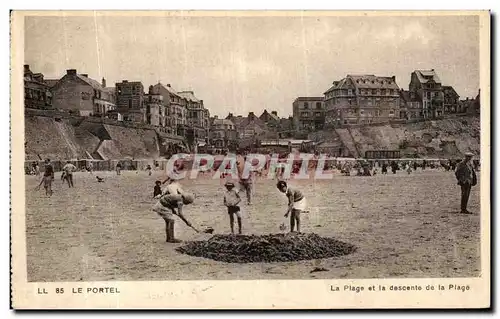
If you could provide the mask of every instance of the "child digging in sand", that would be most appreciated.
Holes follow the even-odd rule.
[[[185,224],[193,229],[197,232],[199,232],[185,217],[183,214],[183,206],[191,204],[194,200],[194,196],[183,191],[180,186],[176,181],[172,181],[166,188],[163,194],[157,195],[156,198],[160,200],[154,205],[153,210],[164,219],[166,228],[166,242],[171,243],[179,243],[183,241],[175,238],[175,224],[174,215],[178,216]]]
[[[234,215],[238,216],[237,217],[238,227],[238,233],[242,235],[242,220],[240,212],[240,207],[238,206],[241,201],[241,197],[240,197],[238,192],[234,188],[235,186],[233,182],[227,181],[225,184],[227,191],[224,195],[224,204],[227,208],[230,219],[230,223],[231,233],[234,234]]]
[[[288,199],[288,208],[286,213],[284,216],[286,219],[290,214],[290,232],[294,232],[295,226],[297,226],[297,232],[300,232],[300,224],[301,220],[300,217],[301,213],[309,213],[306,209],[306,200],[302,192],[297,189],[293,189],[289,187],[285,181],[279,181],[277,184],[277,188],[283,193],[285,193]]]

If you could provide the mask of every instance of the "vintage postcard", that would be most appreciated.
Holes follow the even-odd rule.
[[[490,12],[486,11],[115,11],[12,11],[11,20],[12,209],[11,213],[12,305],[16,309],[366,309],[409,308],[490,308]]]

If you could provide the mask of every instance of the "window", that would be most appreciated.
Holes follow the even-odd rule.
[[[307,109],[309,105],[308,106],[308,102],[304,102],[304,109]]]
[[[390,95],[394,95],[394,90],[392,89],[390,89]]]
[[[376,89],[372,89],[372,95],[376,95],[377,94],[377,90]]]
[[[392,116],[394,115],[394,111],[392,110],[390,110],[389,115]]]
[[[364,110],[360,110],[360,115],[364,115]]]
[[[381,95],[385,95],[386,94],[386,90],[385,89],[381,89]]]
[[[432,98],[431,97],[431,92],[426,92],[427,98],[428,99]]]
[[[321,102],[317,102],[316,104],[316,108],[319,109],[323,108],[322,107]]]

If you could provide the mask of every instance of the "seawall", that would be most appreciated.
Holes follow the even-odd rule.
[[[68,117],[60,117],[56,115],[44,116],[25,114],[25,160],[42,160],[48,158],[56,160],[83,159],[105,160],[124,159],[162,159],[164,145],[171,143],[183,143],[183,139],[179,137],[169,136],[161,132],[157,132],[154,128],[149,128],[144,126],[136,127],[119,123],[114,124],[110,121],[100,121],[100,119],[91,119]]]

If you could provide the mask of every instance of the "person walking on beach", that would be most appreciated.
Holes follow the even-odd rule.
[[[73,172],[77,170],[76,166],[75,166],[69,161],[67,161],[67,162],[63,168],[64,175],[69,187],[70,188],[74,187],[73,180]]]
[[[470,214],[472,213],[467,210],[467,206],[470,194],[471,188],[477,184],[477,177],[471,162],[473,155],[472,153],[466,153],[464,159],[459,163],[455,172],[455,175],[459,185],[461,186],[461,213]]]
[[[239,203],[241,202],[241,198],[238,193],[234,188],[235,186],[233,182],[227,181],[225,185],[227,191],[224,195],[224,204],[227,208],[230,220],[230,225],[231,233],[234,234],[234,214],[237,218],[238,228],[238,233],[242,235],[242,216],[241,218]]]
[[[44,170],[45,170],[41,181],[37,188],[39,189],[42,184],[44,185],[44,188],[47,196],[51,197],[53,193],[52,188],[52,183],[55,177],[54,176],[54,170],[50,162],[50,159],[46,159],[45,162],[45,166]]]
[[[117,175],[121,175],[122,166],[120,162],[118,162],[115,169],[116,169],[116,173]]]
[[[244,191],[246,193],[247,205],[251,205],[252,203],[253,180],[252,173],[251,171],[245,172],[245,166],[247,165],[251,165],[250,163],[246,163],[246,162],[245,158],[241,159],[243,160],[237,161],[237,165],[238,173],[239,177],[240,191]],[[245,173],[248,173],[248,176],[244,176]]]
[[[387,170],[388,166],[386,162],[385,161],[382,165],[382,168],[381,173],[383,174],[387,174],[388,171]]]

